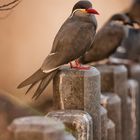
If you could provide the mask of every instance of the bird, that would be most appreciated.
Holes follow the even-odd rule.
[[[140,23],[140,0],[134,0],[133,4],[129,7],[131,8],[127,8],[129,9],[124,12],[132,19],[136,21],[139,21]]]
[[[83,64],[85,64],[99,61],[103,60],[107,58],[113,53],[114,53],[117,48],[121,43],[124,38],[128,33],[128,30],[126,26],[124,25],[128,24],[132,24],[130,19],[127,15],[122,13],[118,13],[118,14],[113,15],[103,26],[97,33],[95,37],[94,41],[90,48],[84,55],[79,58],[79,62]]]
[[[21,83],[18,87],[18,88],[22,88],[26,86],[30,85],[29,89],[27,90],[26,95],[39,81],[40,83],[32,98],[37,99],[45,89],[49,83],[54,77],[57,73],[59,68],[64,65],[70,63],[71,68],[81,69],[85,69],[88,68],[83,66],[76,60],[87,51],[92,44],[96,33],[97,25],[97,21],[95,15],[99,15],[99,13],[92,7],[92,3],[90,1],[86,0],[79,0],[74,6],[70,15],[63,24],[58,32],[55,37],[52,47],[51,51],[44,61],[41,67],[32,75]],[[76,66],[75,66],[70,62],[75,61]]]
[[[110,61],[113,63],[122,63],[127,65],[129,64],[136,63],[140,63],[140,23],[136,22],[133,21],[133,26],[130,27],[128,35],[123,41],[120,49],[119,47],[114,54],[110,57]],[[122,51],[119,50],[121,49]]]

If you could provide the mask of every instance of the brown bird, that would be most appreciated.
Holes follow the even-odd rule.
[[[92,8],[92,3],[86,0],[84,0],[77,2],[74,6],[71,14],[68,18],[64,23],[58,32],[54,40],[51,52],[50,53],[45,60],[40,69],[27,79],[21,83],[17,88],[21,88],[31,84],[31,85],[27,91],[28,93],[36,83],[40,82],[40,83],[33,97],[33,98],[37,99],[41,94],[47,86],[52,79],[53,79],[57,72],[57,71],[61,66],[70,62],[77,59],[85,53],[89,48],[93,42],[96,31],[97,26],[97,22],[95,17],[94,14],[99,14],[96,10]],[[71,67],[77,68],[81,68],[83,69],[86,67],[82,67],[76,60],[76,66],[74,67],[71,63]]]
[[[127,11],[128,16],[132,18],[130,19],[134,19],[132,20],[140,22],[140,0],[134,0],[133,4],[131,6]]]
[[[123,41],[122,44],[110,58],[110,61],[113,63],[119,63],[130,64],[135,62],[140,63],[140,24],[134,22],[132,27],[130,27],[128,35]]]
[[[125,24],[131,24],[131,22],[129,18],[124,14],[114,14],[109,20],[97,33],[95,37],[95,39],[92,45],[88,51],[79,59],[80,62],[84,64],[99,61],[109,57],[112,53],[114,53],[117,48],[121,43],[128,31],[126,27],[125,28]]]

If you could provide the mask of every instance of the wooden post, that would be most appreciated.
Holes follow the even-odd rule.
[[[58,111],[54,111],[47,114],[47,117],[56,118],[62,121],[68,128],[73,134],[76,138],[76,140],[93,140],[93,124],[91,116],[87,113],[83,111],[79,110],[62,110]]]
[[[115,137],[115,125],[109,118],[107,126],[108,133],[106,134],[108,134],[107,139],[108,140],[116,140]]]
[[[129,76],[131,79],[135,79],[138,83],[139,89],[140,87],[140,64],[134,64],[136,65],[132,65],[128,67],[129,72]],[[139,140],[140,138],[140,131],[139,133],[140,127],[140,99],[139,101],[140,97],[140,90],[138,89],[136,90],[139,90],[136,99],[137,97],[136,103],[137,101],[137,107],[138,105],[137,109],[138,107],[137,114],[137,119],[138,117],[137,121],[137,125],[138,129],[137,127],[138,132],[137,130],[138,134],[137,132],[137,138],[135,139]]]
[[[71,135],[65,132],[65,128],[63,124],[63,123],[59,122],[61,121],[50,119],[51,118],[39,117],[24,117],[26,118],[22,118],[14,120],[10,127],[10,129],[13,133],[13,137],[12,140],[14,139],[15,140],[75,140],[75,138]]]
[[[5,110],[2,110],[2,108],[0,107],[0,140],[9,140],[9,133],[8,134],[7,128],[9,123],[8,116],[7,112]],[[0,106],[3,106],[2,104],[0,104]],[[1,103],[1,102],[0,102]]]
[[[101,140],[108,140],[107,137],[107,125],[108,121],[107,114],[107,110],[103,107],[101,106],[100,110],[101,118]]]
[[[132,114],[132,101],[130,97],[127,97],[128,113],[129,111],[128,118],[128,124],[127,122],[128,129],[128,133],[129,131],[128,136],[128,140],[132,140],[132,135],[133,127]]]
[[[122,65],[118,66],[110,65],[99,65],[101,66],[97,66],[97,67],[101,74],[101,81],[102,93],[107,92],[116,93],[121,99],[121,107],[122,111],[121,115],[122,123],[122,140],[128,140],[128,130],[127,126],[128,120],[128,114],[127,97],[128,93],[127,86],[127,68]]]
[[[138,140],[138,135],[139,131],[138,127],[139,117],[140,112],[139,103],[139,91],[138,82],[134,80],[130,79],[128,82],[129,96],[131,99],[131,107],[132,111],[131,115],[132,125],[132,139],[134,140]]]
[[[102,105],[106,108],[108,113],[107,113],[109,118],[114,122],[116,128],[115,130],[116,140],[122,140],[122,129],[121,122],[122,124],[121,117],[121,100],[119,96],[115,94],[111,93],[103,93],[103,95],[101,97],[101,105]]]
[[[54,94],[54,107],[56,110],[61,109],[72,109],[77,110],[75,109],[82,110],[83,110],[87,112],[92,116],[93,122],[93,139],[97,140],[101,140],[101,125],[100,106],[100,74],[98,70],[96,68],[92,67],[91,66],[90,70],[81,70],[71,69],[67,67],[68,68],[64,68],[58,72],[59,73],[55,76],[54,81],[53,87],[54,91],[53,96]]]

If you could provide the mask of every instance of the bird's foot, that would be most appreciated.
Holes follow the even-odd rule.
[[[81,66],[76,66],[72,67],[72,68],[80,70],[89,70],[91,68],[88,66],[79,65]]]
[[[90,66],[84,66],[80,64],[78,60],[76,60],[75,63],[77,65],[73,66],[74,65],[70,62],[71,69],[72,68],[80,70],[89,70],[90,68]]]

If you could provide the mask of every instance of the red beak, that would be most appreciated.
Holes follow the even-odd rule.
[[[95,9],[91,8],[85,10],[87,11],[87,12],[91,14],[95,14],[99,15],[99,14]]]

